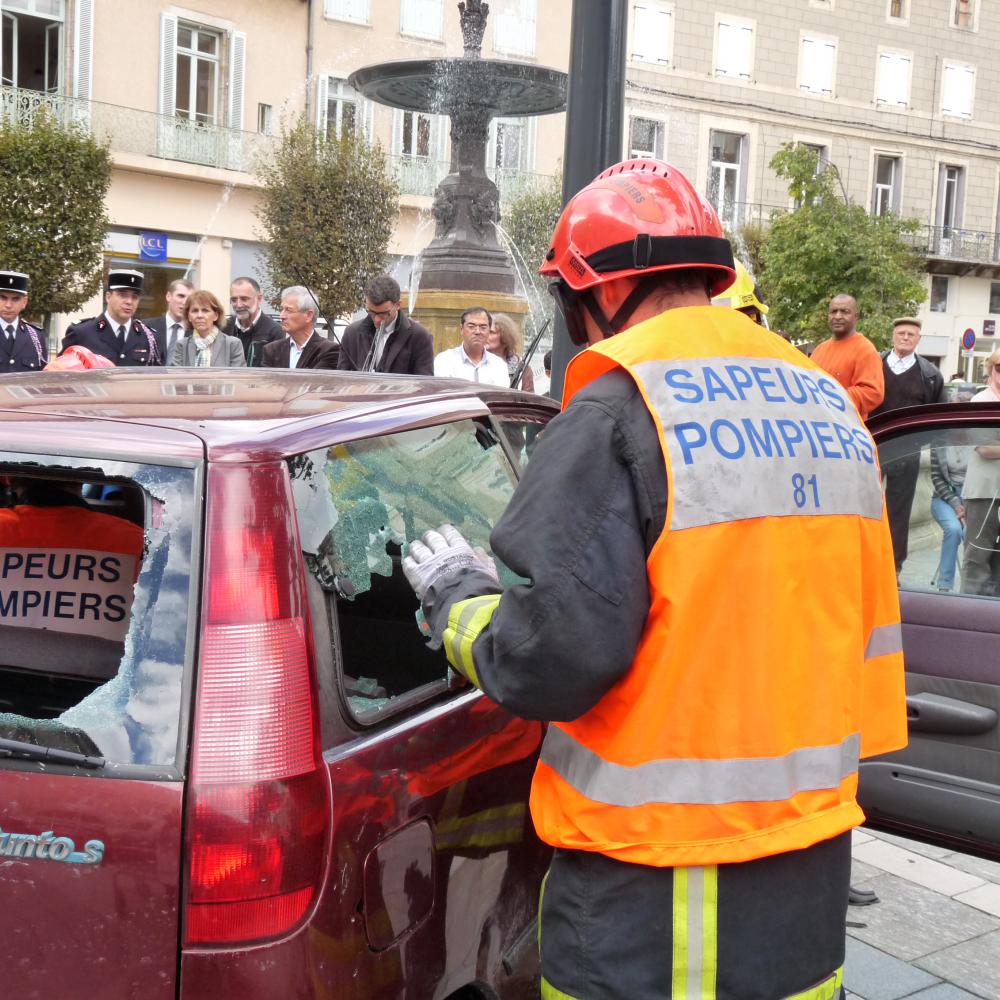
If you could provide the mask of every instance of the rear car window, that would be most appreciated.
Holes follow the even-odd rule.
[[[489,534],[509,502],[517,479],[496,431],[489,423],[467,420],[353,442],[299,456],[290,463],[301,537],[308,568],[328,596],[329,630],[341,668],[340,684],[353,717],[367,722],[441,689],[447,681],[448,664],[442,652],[428,648],[417,627],[418,602],[399,565],[407,543],[446,522],[455,525],[473,545],[489,550]],[[501,579],[506,586],[520,580],[498,561]]]
[[[194,528],[194,469],[0,453],[0,738],[102,758],[109,764],[178,766],[185,662],[191,594],[190,580]]]

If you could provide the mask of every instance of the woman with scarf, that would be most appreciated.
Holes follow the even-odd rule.
[[[179,367],[245,367],[246,363],[241,342],[237,337],[224,334],[219,327],[223,313],[222,305],[212,292],[205,290],[196,290],[188,297],[183,310],[184,323],[189,333],[176,344],[173,364]]]

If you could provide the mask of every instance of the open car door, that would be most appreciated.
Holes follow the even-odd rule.
[[[870,427],[878,445],[898,567],[910,743],[904,750],[861,762],[859,797],[870,824],[961,850],[1000,857],[1000,493],[1000,404],[956,404],[908,408],[873,420]]]

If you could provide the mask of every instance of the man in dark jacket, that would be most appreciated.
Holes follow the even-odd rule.
[[[118,367],[151,366],[164,366],[166,362],[166,346],[164,336],[152,330],[134,316],[139,304],[143,286],[143,273],[131,269],[117,268],[109,271],[107,278],[106,309],[102,315],[75,323],[69,327],[62,341],[62,352],[72,346],[84,347],[106,358]]]
[[[372,371],[403,374],[432,375],[434,351],[432,335],[420,324],[411,319],[400,310],[400,285],[388,275],[380,275],[371,281],[366,290],[366,317],[349,325],[342,336],[339,369],[349,371]]]
[[[326,339],[314,330],[317,313],[316,299],[305,286],[293,286],[283,290],[281,297],[281,324],[284,334],[281,340],[265,344],[262,348],[260,366],[265,367],[295,369],[336,369],[339,349],[335,343]]]
[[[235,336],[241,341],[248,366],[262,366],[262,351],[265,344],[283,340],[284,336],[281,326],[262,311],[263,297],[259,283],[254,278],[243,276],[235,279],[230,286],[230,303],[232,314],[223,330],[228,335]]]
[[[943,376],[939,368],[915,352],[921,336],[921,320],[911,317],[903,317],[893,320],[893,349],[881,352],[885,390],[883,403],[871,412],[870,417],[903,407],[946,402]],[[897,573],[899,573],[907,556],[910,515],[920,468],[920,456],[919,452],[892,460],[884,468],[886,480],[886,501]]]
[[[45,367],[48,359],[45,333],[39,328],[25,322],[20,316],[28,302],[29,278],[24,272],[10,271],[0,271],[0,374],[28,371],[38,371]]]

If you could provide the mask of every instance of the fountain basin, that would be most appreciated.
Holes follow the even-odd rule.
[[[516,117],[548,114],[564,110],[566,105],[566,73],[549,67],[498,60],[444,58],[394,61],[361,68],[349,76],[349,84],[365,96],[380,103],[405,110],[445,115],[466,114],[473,106],[490,117]]]

